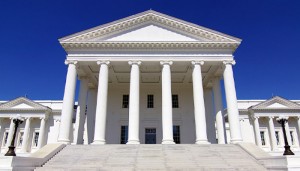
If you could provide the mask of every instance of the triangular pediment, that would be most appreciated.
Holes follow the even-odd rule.
[[[277,103],[274,103],[266,107],[267,108],[289,108],[289,107],[280,103],[276,102]]]
[[[16,105],[10,108],[19,109],[30,109],[31,107],[31,109],[35,107],[29,105],[25,103],[21,103],[21,104]]]
[[[215,31],[201,26],[178,19],[158,12],[151,10],[150,10],[113,22],[96,27],[59,39],[61,44],[67,43],[94,42],[106,42],[110,41],[115,42],[152,42],[150,41],[161,42],[163,41],[168,42],[215,42],[240,43],[241,41],[240,39]]]
[[[19,98],[12,100],[2,104],[0,104],[0,110],[6,110],[4,111],[11,110],[49,110],[51,109],[47,107],[33,101],[27,98],[23,97],[19,97]]]
[[[270,109],[300,109],[300,105],[298,105],[298,104],[283,98],[278,96],[276,96],[270,99],[260,103],[254,106],[253,106],[249,108],[255,110]]]
[[[102,39],[94,39],[94,41],[109,41],[126,42],[124,41],[145,42],[149,41],[158,42],[162,42],[164,41],[171,42],[198,41],[207,41],[209,40],[205,39],[200,40],[196,38],[191,37],[191,36],[180,33],[170,29],[155,25],[151,24],[152,25],[148,25],[132,30],[127,30],[118,34]]]

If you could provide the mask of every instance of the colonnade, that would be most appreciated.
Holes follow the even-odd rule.
[[[27,152],[29,151],[30,137],[32,120],[35,119],[40,119],[40,125],[38,142],[37,149],[39,149],[45,145],[46,127],[46,125],[47,117],[26,117],[24,121],[25,123],[23,135],[22,139],[23,139],[21,146],[21,152]],[[11,122],[10,123],[9,131],[7,139],[6,146],[7,147],[10,145],[13,138],[14,128],[15,130],[15,125],[13,121],[14,118],[10,118]],[[0,123],[3,119],[5,118],[0,118]]]
[[[108,79],[110,61],[97,61],[99,68],[98,90],[96,110],[94,137],[93,144],[105,144],[106,121],[107,111]],[[204,144],[209,143],[207,137],[205,111],[203,92],[203,88],[201,68],[205,61],[190,61],[193,68],[192,76],[193,82],[194,116],[195,115],[196,143],[199,144]],[[77,74],[76,69],[77,61],[68,61],[68,70],[66,80],[60,129],[58,141],[62,143],[71,144],[70,135],[72,123],[72,118],[74,101],[76,84],[76,78]],[[130,61],[127,63],[131,66],[130,77],[130,92],[128,138],[128,144],[140,144],[139,135],[139,105],[140,101],[139,97],[140,71],[139,66],[142,64],[147,64],[147,62],[137,61]],[[162,87],[162,131],[163,133],[162,144],[174,144],[173,135],[172,107],[171,78],[171,67],[173,63],[172,61],[161,61],[160,63],[162,67],[161,77]],[[223,73],[225,89],[227,106],[231,138],[231,143],[241,142],[242,138],[239,121],[239,115],[237,105],[237,101],[232,66],[236,63],[233,61],[223,61],[224,73]],[[223,108],[220,86],[220,79],[217,79],[213,87],[216,112],[216,120],[218,136],[218,140],[220,144],[224,144],[225,140],[224,121],[222,112]],[[87,85],[88,83],[87,78],[79,78],[81,81],[79,96],[79,110],[77,119],[81,120],[77,124],[75,142],[78,143],[82,143],[83,136],[78,129],[84,127],[84,114],[86,103],[86,95],[88,90]]]
[[[276,119],[276,117],[272,116],[252,116],[252,118],[254,129],[255,141],[257,146],[262,147],[262,139],[261,139],[259,119],[262,118],[266,118],[268,122],[268,129],[270,140],[270,146],[272,151],[276,151],[278,147],[277,145],[277,141],[275,133],[274,119]],[[290,132],[290,128],[288,118],[290,117],[286,117],[287,121],[285,125],[285,127],[287,138],[289,145],[292,145],[291,135]],[[298,115],[297,118],[297,128],[298,126],[297,134],[300,135],[300,118]],[[280,129],[281,131],[281,127],[280,125]]]

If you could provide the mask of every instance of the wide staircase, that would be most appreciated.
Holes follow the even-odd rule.
[[[240,147],[239,146],[230,144],[226,145],[182,145],[162,145],[157,144],[153,145],[68,145],[61,151],[44,165],[40,168],[36,168],[36,171],[50,171],[54,170],[63,171],[87,171],[118,170],[122,171],[133,170],[174,170],[179,171],[183,170],[192,171],[214,171],[218,170],[227,171],[262,171],[266,170],[262,165]]]

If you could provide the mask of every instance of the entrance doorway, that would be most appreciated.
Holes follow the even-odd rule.
[[[156,144],[156,128],[146,128],[145,131],[145,144]]]

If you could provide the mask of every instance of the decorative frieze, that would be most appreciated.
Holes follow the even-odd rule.
[[[181,50],[179,51],[185,50],[189,50],[210,49],[232,49],[233,51],[238,47],[239,43],[225,42],[62,42],[61,44],[65,50],[75,50],[73,49],[80,50],[87,49],[108,50]]]

